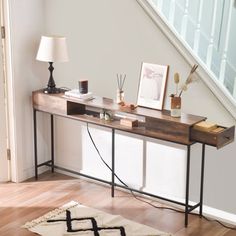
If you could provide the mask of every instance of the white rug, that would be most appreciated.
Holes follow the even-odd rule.
[[[118,215],[113,215],[91,208],[82,205],[76,202],[72,201],[65,205],[46,214],[41,217],[30,222],[28,222],[22,227],[43,236],[71,236],[69,235],[78,236],[82,235],[87,236],[153,236],[170,236],[171,234],[166,233],[162,232],[150,227],[140,224],[134,222],[126,219]]]

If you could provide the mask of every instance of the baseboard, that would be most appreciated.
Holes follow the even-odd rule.
[[[203,208],[203,212],[204,216],[218,220],[222,222],[227,223],[232,225],[236,225],[236,214],[229,213],[224,211],[220,210],[210,207],[204,205]]]
[[[30,167],[32,168],[28,168],[24,169],[18,177],[18,182],[22,182],[26,180],[35,176],[35,171],[34,167]],[[42,167],[38,169],[38,174],[41,174],[49,170],[49,167],[43,166]]]

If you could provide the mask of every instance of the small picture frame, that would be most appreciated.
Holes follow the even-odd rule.
[[[168,75],[169,67],[168,65],[162,65],[146,63],[142,63],[139,85],[137,103],[138,106],[148,107],[149,108],[161,110],[163,109],[165,93],[166,89],[166,83]]]

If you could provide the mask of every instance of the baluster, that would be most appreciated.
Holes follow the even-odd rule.
[[[157,0],[157,6],[160,12],[161,10],[162,12],[163,6],[163,0]]]
[[[234,79],[234,85],[233,96],[236,100],[236,76]]]
[[[223,85],[224,80],[225,70],[226,70],[227,56],[228,48],[229,44],[230,32],[231,20],[232,16],[232,12],[234,1],[232,0],[230,0],[230,4],[229,9],[227,22],[226,33],[225,41],[222,55],[220,69],[220,73],[219,80]],[[227,15],[225,14],[224,14],[225,16]]]
[[[200,32],[201,24],[202,14],[203,4],[203,0],[200,0],[198,8],[198,16],[196,28],[194,36],[194,43],[193,50],[198,54],[199,45],[200,41]]]
[[[213,54],[214,38],[216,26],[216,18],[217,8],[217,4],[218,0],[214,0],[214,3],[213,14],[211,28],[210,39],[207,51],[206,63],[208,68],[211,68]]]
[[[157,7],[157,1],[159,0],[147,0],[151,5],[152,6],[155,8]]]
[[[187,29],[188,17],[188,12],[189,0],[186,0],[185,3],[184,14],[182,20],[181,31],[181,35],[185,40],[186,36]]]
[[[175,6],[176,2],[175,4],[176,1],[175,0],[171,0],[170,6],[169,17],[169,21],[171,24],[172,26],[174,24],[175,10]]]

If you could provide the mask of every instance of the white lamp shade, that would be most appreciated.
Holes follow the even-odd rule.
[[[51,62],[64,62],[68,61],[68,54],[67,49],[66,38],[61,36],[42,36],[41,39],[36,59],[40,61]]]

